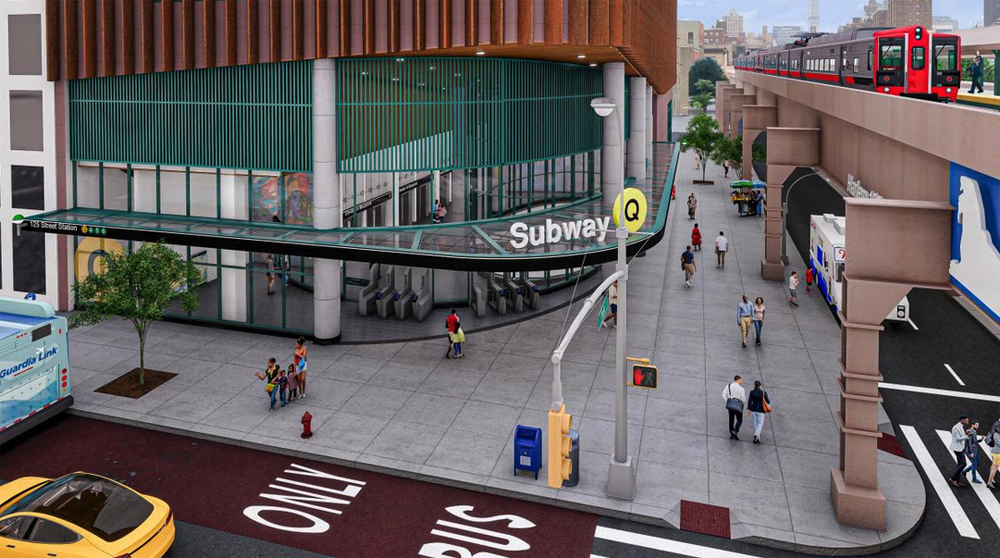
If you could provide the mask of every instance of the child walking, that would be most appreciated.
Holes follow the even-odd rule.
[[[812,268],[808,268],[805,275],[807,287],[806,288],[806,292],[807,294],[811,293],[811,287],[814,278]]]
[[[296,372],[295,366],[293,363],[289,368],[288,374],[289,402],[293,401],[298,398],[298,376]]]
[[[279,374],[278,381],[278,387],[281,403],[281,407],[286,406],[287,401],[286,396],[288,385],[288,379],[285,370],[281,370]]]

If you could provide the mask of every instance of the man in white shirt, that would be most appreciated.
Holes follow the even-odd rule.
[[[743,421],[743,415],[747,402],[747,398],[745,390],[742,386],[742,379],[740,375],[736,375],[733,382],[725,387],[722,393],[722,397],[729,413],[729,428],[731,439],[739,441],[738,433]],[[730,400],[733,399],[739,401],[739,411],[730,408]]]
[[[724,268],[725,264],[725,256],[728,249],[728,239],[724,236],[724,232],[720,231],[719,235],[715,241],[715,250],[717,257],[717,267]]]
[[[960,417],[960,421],[953,426],[951,430],[951,436],[950,449],[954,454],[956,459],[957,465],[949,480],[951,484],[957,487],[967,486],[960,482],[963,470],[966,466],[965,455],[965,449],[966,441],[969,437],[967,433],[969,418],[964,415]]]

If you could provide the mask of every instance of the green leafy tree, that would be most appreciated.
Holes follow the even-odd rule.
[[[690,106],[700,113],[704,113],[707,107],[712,101],[712,97],[706,94],[699,94],[692,97],[690,101]]]
[[[698,93],[697,84],[701,81],[707,81],[712,84],[711,88],[714,93],[715,83],[726,79],[723,70],[715,59],[710,57],[702,57],[695,61],[691,66],[689,73],[689,95],[694,95]]]
[[[714,98],[716,88],[716,84],[710,80],[704,79],[700,79],[695,85],[695,90],[697,94],[704,94],[710,97]]]
[[[164,310],[174,299],[179,299],[184,311],[195,311],[198,307],[198,298],[194,290],[202,281],[202,275],[197,267],[184,259],[176,252],[162,243],[144,243],[139,249],[130,253],[105,253],[101,272],[92,274],[74,284],[74,291],[79,312],[70,317],[71,327],[96,324],[114,316],[122,317],[132,324],[139,338],[140,373],[139,377],[140,385],[144,385],[144,353],[146,337],[151,324],[162,319]]]
[[[743,137],[744,136],[740,135],[732,139],[722,136],[716,141],[716,146],[711,155],[711,159],[718,165],[727,164],[731,169],[735,170],[738,177],[742,177]],[[754,143],[751,147],[752,162],[766,162],[766,147],[764,144]]]
[[[681,140],[681,148],[684,152],[692,150],[699,156],[699,161],[703,175],[702,180],[705,180],[707,164],[716,148],[716,144],[723,136],[718,130],[718,123],[712,118],[703,114],[692,116],[688,124],[686,131]]]

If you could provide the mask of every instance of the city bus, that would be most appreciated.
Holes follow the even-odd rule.
[[[35,425],[54,416],[72,405],[68,358],[68,324],[65,318],[56,315],[52,306],[46,302],[0,297],[0,445]]]

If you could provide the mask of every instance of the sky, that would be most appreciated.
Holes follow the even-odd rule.
[[[798,25],[808,30],[809,0],[678,0],[678,19],[693,19],[701,21],[708,27],[714,27],[715,22],[733,8],[744,16],[744,31],[760,34],[762,24],[771,27],[778,25]],[[836,32],[838,25],[850,22],[852,17],[864,17],[863,6],[867,4],[867,0],[820,0],[820,31]],[[947,16],[957,19],[962,29],[974,27],[983,17],[983,0],[933,0],[933,14]]]

